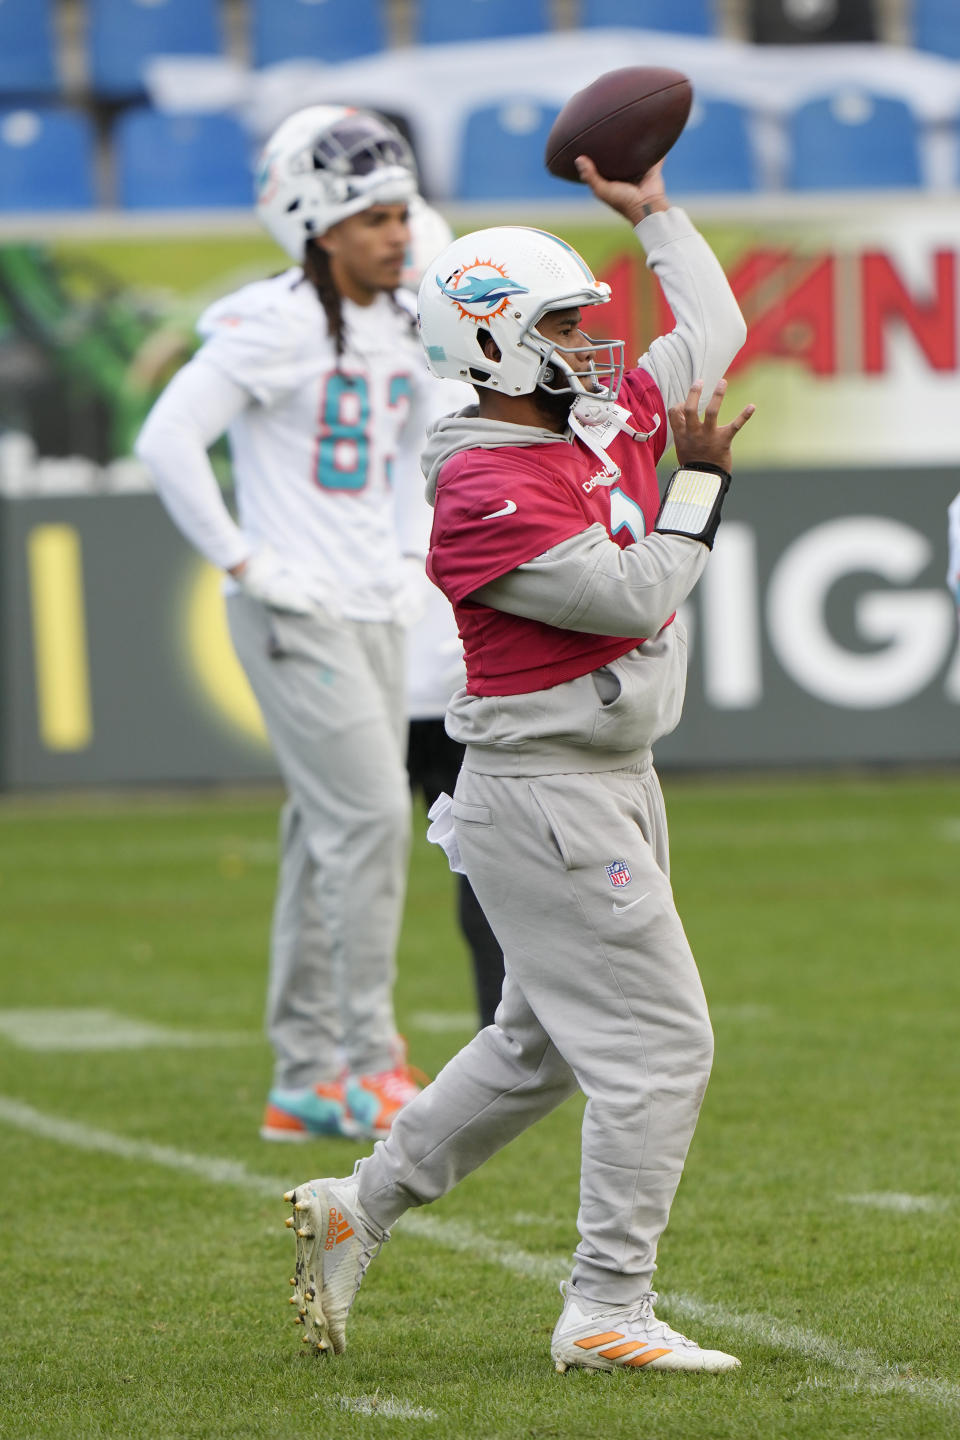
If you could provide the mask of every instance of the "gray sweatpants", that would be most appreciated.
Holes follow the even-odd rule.
[[[361,1201],[375,1220],[388,1227],[408,1208],[434,1200],[579,1087],[587,1097],[582,1131],[581,1196],[573,1282],[588,1299],[627,1304],[650,1288],[657,1248],[684,1165],[712,1062],[712,1034],[699,975],[674,904],[670,883],[666,822],[660,785],[651,765],[611,772],[515,778],[461,771],[454,799],[455,829],[469,879],[505,953],[506,981],[495,1024],[481,1031],[399,1115],[390,1134],[358,1168]]]
[[[256,695],[289,796],[281,817],[279,879],[272,926],[266,1025],[275,1054],[274,1086],[294,1089],[337,1078],[345,1061],[353,1073],[379,1072],[396,1064],[396,1032],[392,1001],[396,948],[404,900],[410,833],[410,798],[404,758],[406,738],[403,691],[403,632],[397,625],[331,619],[323,610],[306,617],[274,611],[243,594],[227,597],[228,622],[235,649]]]

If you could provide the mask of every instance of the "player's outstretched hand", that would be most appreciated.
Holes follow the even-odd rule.
[[[730,473],[732,466],[732,441],[756,410],[753,404],[747,405],[735,419],[724,425],[718,423],[720,407],[727,387],[727,381],[721,378],[701,417],[699,410],[704,381],[696,381],[689,391],[683,404],[671,407],[668,412],[678,460],[681,466],[699,462],[713,464]]]
[[[663,161],[658,162],[637,182],[611,181],[601,175],[593,162],[587,155],[577,156],[575,163],[581,180],[588,185],[596,197],[629,220],[635,226],[652,211],[666,210],[668,206],[662,175]]]

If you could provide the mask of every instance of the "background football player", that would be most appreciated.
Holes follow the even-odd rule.
[[[210,307],[198,323],[205,343],[164,391],[144,425],[137,446],[174,521],[200,553],[228,574],[226,605],[232,641],[259,703],[288,793],[280,825],[280,873],[271,936],[267,1028],[277,1059],[261,1132],[269,1139],[306,1139],[315,1134],[385,1135],[400,1107],[418,1091],[393,1019],[392,990],[409,846],[410,801],[405,768],[404,625],[423,604],[423,552],[404,558],[404,540],[422,529],[407,517],[423,504],[418,458],[424,426],[424,393],[436,384],[426,371],[411,299],[399,288],[409,242],[408,208],[418,189],[412,150],[397,130],[377,115],[337,106],[314,106],[293,114],[266,142],[258,169],[256,210],[265,226],[296,264],[282,274],[247,286]],[[225,431],[230,441],[238,520],[227,511],[207,451]]]

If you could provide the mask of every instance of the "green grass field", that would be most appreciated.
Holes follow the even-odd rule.
[[[580,1103],[571,1101],[427,1212],[407,1216],[369,1273],[351,1316],[348,1354],[335,1360],[305,1354],[287,1302],[293,1249],[280,1192],[307,1177],[348,1171],[364,1147],[337,1141],[271,1147],[257,1133],[271,1062],[260,1028],[273,874],[277,795],[8,800],[0,806],[0,1190],[1,1196],[0,1437],[84,1437],[468,1437],[472,1440],[745,1440],[956,1437],[960,1432],[957,1131],[960,889],[960,771],[945,775],[711,780],[666,777],[676,896],[701,968],[718,1038],[714,1074],[660,1258],[661,1313],[701,1341],[739,1353],[744,1368],[733,1376],[554,1374],[548,1346],[575,1237]],[[452,880],[418,824],[396,1002],[413,1060],[432,1073],[471,1033],[472,998],[466,956],[454,924]]]

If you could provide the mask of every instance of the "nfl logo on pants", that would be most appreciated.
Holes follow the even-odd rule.
[[[632,878],[630,869],[624,860],[615,860],[604,867],[611,883],[614,888],[621,888],[629,884]]]

